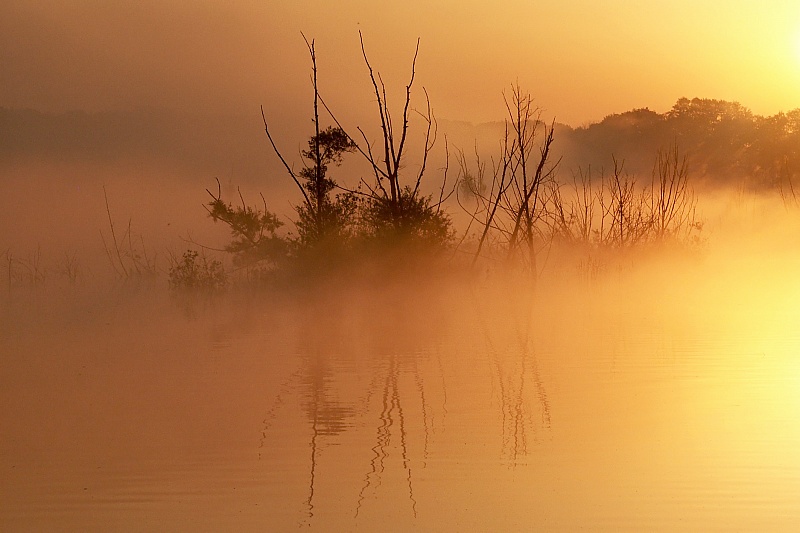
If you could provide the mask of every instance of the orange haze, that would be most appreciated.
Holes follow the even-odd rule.
[[[417,36],[422,40],[416,79],[427,88],[439,118],[479,122],[502,118],[502,90],[517,81],[535,96],[548,115],[575,126],[638,106],[665,112],[681,96],[735,100],[763,115],[800,107],[800,61],[795,50],[800,30],[800,4],[774,0],[754,2],[712,0],[653,2],[567,0],[534,2],[520,0],[489,3],[475,0],[387,3],[359,0],[335,2],[247,0],[230,3],[189,1],[7,0],[0,7],[0,106],[48,111],[153,108],[249,113],[263,104],[274,119],[307,117],[310,96],[308,55],[300,33],[317,40],[321,90],[331,104],[349,115],[371,105],[368,77],[359,51],[358,30],[362,31],[373,63],[383,74],[388,87],[402,90]]]

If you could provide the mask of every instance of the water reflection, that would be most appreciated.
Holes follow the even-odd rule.
[[[493,300],[472,290],[471,300],[492,373],[493,384],[498,388],[501,416],[502,451],[501,456],[511,467],[521,462],[529,452],[529,439],[536,442],[540,431],[551,429],[550,405],[541,375],[533,335],[534,330],[535,296],[533,288],[529,287],[506,287],[501,294],[505,295],[501,300]]]
[[[227,310],[186,318],[181,311],[129,306],[101,323],[65,336],[61,324],[41,324],[5,338],[0,408],[9,438],[0,441],[0,518],[8,530],[134,530],[138,529],[284,531],[299,527],[341,531],[592,529],[676,530],[688,524],[699,530],[729,529],[788,530],[800,519],[800,438],[797,355],[800,351],[795,293],[769,301],[754,298],[722,318],[701,308],[631,305],[609,310],[604,299],[582,309],[573,300],[558,307],[517,288],[459,289],[459,293],[356,292],[288,305],[253,305],[243,321]],[[153,333],[143,344],[141,331]]]
[[[354,409],[349,406],[345,406],[330,396],[327,384],[331,377],[331,371],[324,354],[318,352],[309,357],[307,364],[308,373],[303,383],[305,390],[306,399],[304,410],[311,426],[309,472],[309,489],[306,504],[309,519],[314,517],[314,504],[315,482],[317,467],[318,453],[322,445],[322,439],[326,437],[334,437],[345,430],[351,425],[347,420],[353,416]]]
[[[279,411],[301,408],[307,429],[307,486],[303,524],[310,525],[316,514],[320,485],[331,486],[320,478],[321,472],[335,470],[332,464],[320,465],[327,449],[341,445],[352,446],[348,451],[349,466],[360,473],[360,482],[350,504],[352,517],[358,519],[368,507],[402,485],[409,518],[416,518],[418,514],[415,486],[416,470],[425,468],[436,423],[443,427],[447,411],[446,381],[441,351],[430,349],[439,345],[447,327],[447,317],[443,314],[421,317],[410,308],[409,298],[390,292],[384,295],[390,302],[369,299],[341,305],[334,314],[318,301],[304,308],[302,326],[297,332],[297,355],[302,364],[280,386],[263,418],[259,447],[259,457],[278,435],[274,430],[275,419],[291,417]],[[441,398],[436,408],[430,402],[430,395]],[[343,437],[346,432],[357,433],[345,443]],[[365,446],[353,446],[353,438],[364,441]],[[425,379],[434,380],[433,390]]]
[[[262,420],[259,455],[282,433],[274,431],[275,420],[291,420],[291,411],[299,409],[305,423],[306,487],[301,524],[312,525],[318,512],[318,499],[330,500],[331,494],[319,491],[344,488],[329,478],[343,467],[332,463],[346,456],[348,472],[338,474],[359,480],[348,501],[345,491],[335,497],[356,521],[383,508],[386,501],[394,501],[394,512],[415,520],[419,515],[418,485],[434,448],[440,461],[450,444],[437,441],[437,434],[446,437],[444,430],[449,411],[448,382],[466,369],[473,373],[463,385],[491,384],[491,393],[483,400],[458,398],[461,407],[479,418],[480,436],[499,435],[498,458],[510,467],[525,464],[532,447],[551,427],[550,403],[536,352],[531,292],[518,291],[515,298],[492,299],[475,294],[455,311],[451,303],[432,298],[424,305],[397,293],[382,294],[382,299],[357,300],[339,305],[335,313],[319,302],[304,306],[296,343],[297,369],[282,382]],[[497,416],[486,418],[483,411],[494,404]],[[342,446],[345,452],[325,453]],[[494,420],[496,432],[486,425]],[[406,504],[399,505],[399,493]]]
[[[307,447],[307,493],[304,503],[306,523],[314,517],[316,487],[320,455],[326,446],[335,445],[337,436],[351,427],[355,411],[354,405],[339,400],[336,395],[337,378],[334,367],[338,358],[336,351],[341,332],[338,325],[332,322],[318,308],[302,322],[306,326],[300,329],[298,348],[301,365],[281,386],[263,420],[259,448],[259,459],[271,438],[270,431],[279,410],[284,407],[287,396],[296,395],[308,426]]]
[[[359,493],[354,516],[358,517],[362,505],[367,491],[376,492],[381,485],[381,476],[385,470],[385,461],[388,457],[393,434],[393,427],[396,428],[395,438],[399,438],[399,444],[402,463],[408,488],[408,497],[413,515],[416,519],[417,514],[413,488],[412,471],[410,462],[406,432],[406,423],[402,408],[398,382],[399,374],[397,356],[391,356],[389,362],[388,368],[381,395],[381,410],[375,438],[375,445],[371,448],[373,455],[370,461],[370,469],[364,477],[364,484]],[[421,398],[423,407],[423,423],[426,446],[428,438],[427,419],[425,412],[424,394]]]

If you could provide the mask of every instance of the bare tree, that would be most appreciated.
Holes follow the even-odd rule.
[[[537,249],[546,235],[546,205],[548,186],[554,179],[558,161],[551,161],[551,150],[554,139],[554,121],[549,125],[541,120],[542,110],[535,105],[532,96],[523,93],[519,86],[514,85],[510,95],[504,97],[507,113],[503,138],[500,144],[500,156],[492,163],[492,179],[487,191],[472,191],[476,200],[474,209],[465,208],[473,221],[477,221],[483,226],[473,261],[473,265],[482,254],[486,245],[490,242],[502,248],[508,261],[522,263],[535,279],[537,272]],[[470,174],[463,153],[459,161],[461,183]],[[484,168],[478,159],[478,175],[483,178]],[[464,201],[459,197],[459,203],[464,207]]]
[[[601,169],[599,176],[594,176],[590,167],[585,170],[580,169],[574,174],[570,196],[565,199],[562,195],[563,186],[556,185],[547,208],[551,215],[553,235],[569,242],[605,248],[622,248],[647,243],[658,243],[670,239],[682,241],[701,229],[702,223],[697,220],[695,211],[696,199],[688,181],[688,161],[674,144],[670,149],[658,151],[649,185],[640,186],[635,177],[624,170],[624,162],[612,157],[613,171],[608,175]]]
[[[380,75],[373,69],[360,34],[362,54],[375,92],[379,118],[383,157],[374,156],[373,148],[362,128],[356,128],[361,138],[360,143],[347,133],[320,95],[315,42],[304,37],[311,60],[311,79],[313,90],[313,117],[314,131],[305,150],[301,150],[303,169],[296,171],[278,147],[269,125],[263,105],[261,111],[265,133],[274,152],[302,195],[303,201],[295,207],[298,217],[295,223],[297,237],[288,241],[289,247],[272,246],[278,238],[274,233],[280,224],[266,206],[251,208],[242,201],[241,208],[225,202],[219,194],[210,193],[209,213],[215,221],[222,221],[231,227],[236,241],[227,249],[240,254],[258,252],[252,257],[269,259],[281,250],[290,259],[312,259],[300,263],[315,268],[319,261],[329,264],[345,257],[342,253],[356,249],[354,245],[371,239],[381,243],[403,242],[441,248],[449,241],[452,233],[449,217],[440,207],[448,197],[445,193],[447,170],[445,166],[438,202],[422,193],[422,185],[431,151],[435,145],[437,128],[426,91],[424,112],[412,109],[411,104],[419,44],[418,39],[412,63],[410,79],[406,86],[401,125],[396,129],[389,108],[386,88]],[[327,173],[332,165],[341,165],[345,153],[359,152],[368,162],[375,179],[370,183],[363,179],[356,190],[349,189],[333,180]],[[410,180],[402,170],[408,168],[409,136],[412,113],[419,115],[426,125],[419,167]],[[327,111],[335,125],[323,129],[320,117],[320,105]]]
[[[551,217],[551,229],[554,239],[571,243],[590,243],[594,230],[595,204],[596,197],[592,181],[591,166],[585,170],[580,168],[573,172],[570,187],[571,194],[566,203],[562,195],[562,185],[555,182],[550,184],[551,190],[549,196],[551,203],[550,211]]]
[[[647,192],[638,188],[635,176],[624,171],[624,163],[612,156],[613,164],[613,173],[608,177],[601,171],[601,186],[598,192],[598,201],[601,215],[599,227],[598,239],[600,244],[619,247],[636,244],[645,240],[650,234],[652,227],[652,215],[648,208]]]
[[[659,151],[653,170],[653,175],[650,192],[650,209],[652,216],[653,231],[655,238],[661,240],[667,237],[683,237],[686,233],[699,228],[695,215],[696,198],[688,183],[689,170],[687,157],[680,154],[679,147],[675,144],[668,149]]]
[[[297,172],[289,165],[274,141],[262,106],[261,111],[265,132],[274,151],[303,196],[303,203],[296,208],[300,219],[297,224],[301,244],[308,246],[330,239],[338,240],[344,238],[350,221],[352,208],[346,201],[340,202],[330,196],[337,185],[328,175],[329,165],[341,165],[343,154],[354,151],[356,147],[348,134],[339,127],[320,128],[319,106],[321,101],[318,85],[316,53],[314,40],[310,41],[303,36],[311,58],[312,70],[314,134],[308,142],[308,149],[301,152],[302,156],[310,163],[303,162],[304,168]]]
[[[434,116],[427,91],[422,89],[425,98],[423,110],[412,109],[412,98],[420,40],[417,40],[411,64],[409,80],[405,87],[400,124],[396,126],[389,104],[386,87],[380,74],[373,68],[366,51],[363,36],[359,31],[361,51],[372,84],[380,127],[380,139],[374,144],[360,126],[356,128],[360,137],[358,142],[350,135],[353,146],[368,162],[374,178],[371,183],[362,179],[361,183],[367,191],[361,191],[363,221],[372,236],[384,241],[403,241],[439,247],[447,243],[452,236],[450,219],[441,207],[454,190],[447,191],[447,163],[443,170],[438,201],[423,194],[422,187],[428,167],[428,161],[437,139],[437,123]],[[409,177],[403,171],[409,158],[409,135],[412,112],[423,120],[425,133],[418,159],[420,168]],[[325,106],[340,129],[344,129],[329,108]]]

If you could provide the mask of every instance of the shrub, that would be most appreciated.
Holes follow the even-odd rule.
[[[265,200],[262,208],[247,206],[241,196],[242,206],[235,206],[222,200],[221,188],[217,179],[219,193],[215,195],[207,189],[208,193],[212,198],[206,209],[214,222],[221,221],[230,228],[233,240],[224,250],[233,254],[235,264],[242,266],[254,265],[260,262],[265,261],[275,264],[280,262],[286,257],[286,242],[275,233],[283,224],[276,215],[267,210]]]
[[[209,260],[204,256],[193,250],[187,250],[180,261],[175,260],[169,271],[169,283],[171,288],[175,289],[220,290],[227,284],[227,276],[222,264],[219,260]]]

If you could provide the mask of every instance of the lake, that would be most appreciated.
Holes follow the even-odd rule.
[[[5,531],[353,531],[619,531],[793,530],[800,521],[800,287],[791,268],[763,276],[763,260],[738,269],[719,261],[693,269],[609,273],[605,282],[563,278],[553,290],[504,280],[441,281],[366,288],[321,288],[209,297],[166,294],[166,290],[112,286],[98,293],[82,288],[20,289],[3,300],[0,390],[3,436],[0,445],[0,523]]]

